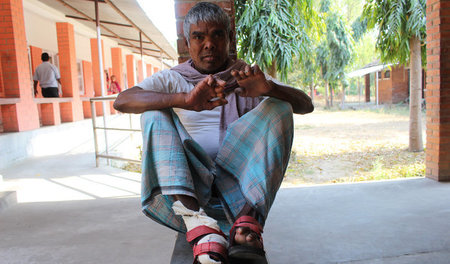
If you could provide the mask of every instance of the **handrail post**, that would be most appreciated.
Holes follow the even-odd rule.
[[[103,103],[106,101],[110,101],[115,99],[117,97],[107,96],[99,97],[90,98],[90,103],[92,115],[92,119],[94,138],[95,148],[96,166],[99,167],[99,159],[102,158],[107,159],[109,166],[109,160],[118,160],[141,164],[141,160],[132,159],[108,154],[109,144],[107,140],[105,141],[106,147],[105,152],[100,153],[99,148],[98,136],[97,130],[104,130],[106,136],[106,131],[110,130],[115,131],[119,131],[130,132],[129,138],[133,141],[133,133],[143,131],[140,129],[133,129],[133,122],[131,114],[129,114],[129,124],[130,128],[126,128],[127,125],[125,124],[125,128],[115,127],[107,127],[105,122],[105,127],[97,126],[96,113],[96,102]],[[114,147],[110,148],[114,150]]]
[[[99,167],[98,146],[96,126],[96,115],[95,102],[92,100],[90,100],[91,111],[92,119],[93,131],[94,137],[95,153],[96,163],[96,167]]]

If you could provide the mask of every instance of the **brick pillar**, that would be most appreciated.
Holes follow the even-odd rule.
[[[117,47],[115,48],[111,48],[112,66],[112,74],[116,76],[116,79],[119,84],[123,90],[124,85],[123,74],[123,64],[122,49]]]
[[[138,83],[142,82],[144,78],[144,77],[143,61],[142,60],[138,60],[137,68],[138,72],[137,75],[138,73]]]
[[[83,96],[86,97],[94,97],[94,87],[93,80],[92,67],[92,63],[88,61],[82,61],[83,73],[83,77],[85,93]],[[83,109],[84,117],[87,118],[91,118],[92,116],[91,110],[90,103],[89,101],[83,101]]]
[[[30,47],[31,65],[32,71],[32,75],[34,74],[35,70],[42,62],[41,57],[42,53],[42,49],[37,47],[31,46]],[[40,98],[42,98],[42,91],[39,85],[41,84],[38,84],[38,94],[35,95],[35,97]]]
[[[75,39],[74,28],[72,24],[65,22],[56,22],[60,70],[61,76],[61,84],[63,97],[72,97],[74,101],[66,103],[61,103],[60,107],[61,109],[61,122],[70,122],[82,120],[84,118],[83,113],[82,103],[80,99],[77,66],[75,46]]]
[[[153,73],[153,68],[152,64],[146,64],[147,77],[150,77]]]
[[[92,38],[91,40],[90,38],[91,47],[92,69],[94,84],[94,93],[96,97],[101,96],[102,94],[102,89],[104,90],[104,94],[107,95],[106,86],[106,77],[103,71],[101,74],[104,74],[104,81],[105,87],[101,88],[101,81],[99,65],[98,52],[97,38]],[[102,60],[103,70],[106,70],[105,65],[105,56],[103,40],[101,41],[102,51]],[[96,111],[97,115],[103,115],[103,111],[101,103],[96,103]],[[106,111],[108,111],[108,107],[107,106]]]
[[[366,102],[370,102],[370,74],[366,74],[368,75],[365,75],[365,100]]]
[[[175,0],[175,13],[178,39],[177,42],[178,53],[180,54],[179,63],[182,63],[190,58],[187,47],[185,44],[183,29],[183,24],[184,18],[187,13],[196,3],[201,2],[206,0]],[[230,16],[231,24],[231,30],[233,31],[232,38],[230,44],[230,56],[235,59],[237,55],[236,50],[235,25],[234,4],[233,0],[211,0],[205,2],[211,2],[216,4],[223,8]]]
[[[126,60],[127,78],[127,82],[128,88],[131,88],[136,85],[135,82],[135,75],[134,56],[130,54],[128,55],[126,55]]]
[[[450,48],[450,14],[450,2],[443,0],[427,0],[427,67],[426,90],[427,135],[426,154],[426,177],[441,181],[450,181],[450,81],[450,63],[447,61]]]
[[[33,100],[33,90],[30,75],[27,48],[23,11],[23,5],[22,0],[0,0],[0,12],[1,16],[0,23],[0,56],[2,73],[4,85],[4,89],[1,93],[7,98],[20,98],[20,103],[9,105],[2,105],[1,110],[4,132],[15,132],[29,130],[39,128],[39,117],[37,107]]]

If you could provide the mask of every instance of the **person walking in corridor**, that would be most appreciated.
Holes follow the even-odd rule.
[[[34,94],[36,95],[38,92],[37,88],[38,82],[41,88],[43,97],[59,97],[58,83],[61,84],[60,79],[60,74],[58,68],[54,65],[49,62],[50,57],[48,53],[44,52],[41,56],[42,63],[37,67],[33,76],[34,84]]]

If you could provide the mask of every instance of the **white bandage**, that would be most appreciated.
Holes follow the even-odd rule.
[[[210,217],[206,214],[202,208],[198,211],[194,211],[187,208],[179,201],[175,201],[172,208],[177,215],[181,215],[183,219],[187,229],[189,231],[197,227],[202,225],[207,226],[220,232],[220,228],[218,225],[216,220]],[[209,242],[215,242],[224,245],[227,249],[228,245],[228,241],[223,237],[217,234],[209,234],[200,239],[196,244],[201,244]],[[201,255],[198,259],[200,263],[205,264],[219,264],[222,262],[211,259],[209,255]]]

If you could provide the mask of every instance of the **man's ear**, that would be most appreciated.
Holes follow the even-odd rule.
[[[189,44],[186,38],[184,38],[184,42],[187,48],[188,47],[189,49]]]

